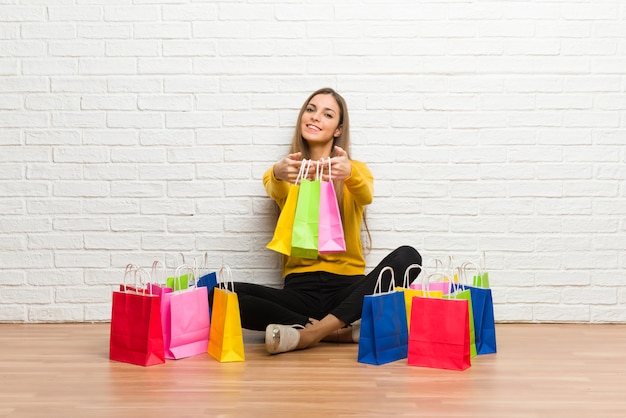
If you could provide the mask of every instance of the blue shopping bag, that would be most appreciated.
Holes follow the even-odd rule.
[[[395,290],[394,270],[390,267],[385,267],[380,272],[373,295],[365,295],[362,312],[361,325],[358,354],[358,362],[367,364],[380,365],[402,359],[407,358],[408,342],[408,331],[406,313],[406,307],[403,292]],[[386,271],[391,272],[392,278],[388,292],[383,293],[381,289],[381,279]]]

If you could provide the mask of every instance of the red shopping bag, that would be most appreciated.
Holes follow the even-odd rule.
[[[403,284],[401,287],[396,287],[396,291],[402,291],[404,295],[406,309],[407,323],[407,329],[410,329],[411,314],[413,297],[417,296],[442,297],[443,293],[440,291],[424,291],[421,286],[419,289],[413,287],[419,279],[416,277],[412,284],[410,281],[410,271],[414,269],[418,269],[418,275],[422,273],[422,282],[424,279],[428,283],[429,278],[433,275],[439,274],[438,273],[428,274],[425,268],[418,264],[412,264],[405,270]],[[423,288],[430,289],[428,285]]]
[[[342,222],[334,185],[332,181],[320,181],[319,225],[318,228],[318,253],[323,254],[342,252],[346,250],[346,246]],[[329,178],[331,175],[331,161],[329,156],[328,162]],[[324,159],[322,159],[320,164],[324,164]]]
[[[414,297],[412,303],[411,322],[408,349],[408,365],[455,370],[465,370],[471,366],[470,353],[470,341],[468,300],[462,299],[446,299],[422,297]]]
[[[143,285],[126,286],[126,275],[140,276],[149,273],[140,269],[131,270],[127,269],[124,280],[124,285],[120,291],[114,291],[112,297],[112,309],[110,333],[110,359],[117,361],[144,366],[160,364],[165,362],[160,307],[160,296],[152,294],[149,290],[142,290]]]

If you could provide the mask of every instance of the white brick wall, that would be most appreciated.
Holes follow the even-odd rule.
[[[376,199],[368,214],[375,247],[368,258],[370,268],[398,244],[414,244],[427,259],[452,254],[456,260],[474,260],[485,251],[499,321],[568,322],[626,322],[626,18],[626,5],[620,0],[489,1],[399,0],[320,2],[257,0],[246,2],[176,0],[123,1],[13,0],[0,5],[0,322],[108,321],[111,291],[121,280],[126,263],[150,265],[153,259],[208,252],[211,266],[232,265],[236,279],[279,284],[279,258],[264,247],[272,233],[276,211],[262,189],[262,172],[286,152],[299,106],[310,92],[322,86],[336,87],[347,99],[351,112],[354,157],[368,162],[376,178]]]

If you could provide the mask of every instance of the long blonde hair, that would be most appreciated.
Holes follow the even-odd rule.
[[[290,149],[290,153],[302,152],[302,159],[310,159],[310,151],[307,141],[302,137],[301,122],[302,118],[311,100],[316,96],[321,94],[326,95],[331,95],[336,101],[339,108],[339,122],[338,126],[341,127],[340,135],[333,139],[333,146],[331,149],[330,157],[335,157],[334,146],[338,146],[344,150],[350,160],[350,140],[349,117],[347,105],[345,99],[332,88],[326,87],[317,90],[310,95],[305,101],[302,106],[299,113]],[[343,182],[338,181],[334,181],[334,186],[340,211],[343,218]],[[366,248],[371,251],[371,235],[367,223],[366,214],[364,209],[363,216],[363,222],[368,240]]]

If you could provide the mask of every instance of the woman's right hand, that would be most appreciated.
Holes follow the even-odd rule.
[[[279,180],[284,181],[291,183],[295,183],[302,163],[301,158],[301,151],[296,153],[287,155],[287,156],[278,162],[274,164],[273,169],[275,177]]]

